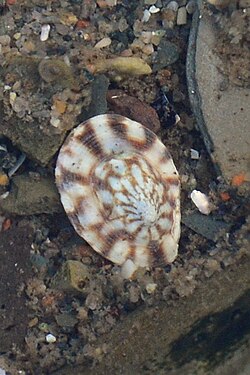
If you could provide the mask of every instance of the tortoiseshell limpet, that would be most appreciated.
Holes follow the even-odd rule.
[[[56,181],[64,208],[73,226],[79,235],[85,239],[95,251],[111,261],[123,266],[123,273],[124,277],[130,277],[138,267],[146,267],[173,262],[177,255],[178,245],[180,234],[180,182],[177,170],[167,149],[154,133],[139,123],[119,115],[108,114],[96,116],[79,125],[72,131],[61,148],[56,165]]]

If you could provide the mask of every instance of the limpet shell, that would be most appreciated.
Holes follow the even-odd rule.
[[[177,255],[180,232],[180,182],[178,173],[168,150],[154,133],[139,123],[119,115],[108,114],[93,117],[76,127],[70,134],[61,148],[58,158],[55,172],[57,185],[64,208],[76,232],[88,242],[94,250],[114,263],[122,265],[126,275],[130,277],[136,268],[169,263],[173,262]]]

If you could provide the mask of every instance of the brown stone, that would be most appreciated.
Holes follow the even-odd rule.
[[[109,90],[107,93],[107,100],[109,105],[109,109],[113,112],[129,118],[142,124],[149,129],[156,133],[160,130],[160,122],[157,114],[155,110],[147,104],[134,97],[127,95],[124,91],[120,90]]]

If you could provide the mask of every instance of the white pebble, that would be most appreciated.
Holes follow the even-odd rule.
[[[158,13],[160,10],[161,9],[154,6],[156,5],[153,5],[149,8],[149,12],[152,14]]]
[[[191,158],[191,159],[198,160],[199,158],[199,152],[196,150],[191,148],[190,150]]]
[[[150,14],[149,10],[145,9],[143,15],[142,22],[146,23],[147,22],[148,22],[151,16],[151,12]]]
[[[177,18],[177,22],[176,20],[177,25],[182,26],[180,25],[185,25],[187,22],[187,12],[186,7],[181,7],[178,9]]]
[[[11,106],[13,106],[15,101],[16,101],[16,98],[17,96],[15,92],[10,92],[9,97],[10,102]]]
[[[50,121],[51,125],[55,127],[56,128],[58,128],[60,124],[60,122],[61,122],[59,118],[53,117],[52,117]]]
[[[108,37],[106,37],[102,39],[98,42],[96,44],[94,47],[94,48],[99,49],[109,46],[111,43],[111,39]]]
[[[0,375],[6,375],[6,373],[4,369],[0,368]]]
[[[0,200],[5,199],[8,197],[9,193],[9,191],[6,192],[1,195],[0,196]]]
[[[51,343],[57,342],[56,341],[56,337],[53,335],[49,333],[49,334],[46,335],[46,342]]]
[[[148,44],[151,42],[152,34],[152,32],[150,31],[142,31],[141,35],[139,39],[143,41],[143,43]]]
[[[42,26],[41,31],[40,40],[42,41],[46,41],[48,39],[50,31],[51,28],[49,24],[46,24]]]
[[[156,291],[157,284],[155,283],[150,283],[146,285],[146,290],[148,294],[150,294],[154,293],[155,289]]]
[[[211,211],[211,207],[210,202],[207,196],[203,193],[199,191],[195,190],[193,190],[190,196],[193,202],[198,209],[202,214],[209,215]]]
[[[106,0],[106,4],[111,7],[114,6],[118,5],[117,4],[117,0]]]

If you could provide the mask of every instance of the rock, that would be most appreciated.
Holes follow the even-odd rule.
[[[15,145],[29,157],[33,160],[44,166],[49,162],[60,146],[65,136],[65,132],[59,131],[49,124],[49,120],[50,108],[46,109],[44,104],[44,96],[40,94],[42,80],[39,75],[38,69],[39,59],[20,56],[15,57],[8,58],[6,66],[0,73],[0,80],[7,83],[9,78],[14,89],[10,93],[6,92],[0,100],[0,134],[8,138]],[[36,117],[35,116],[36,110],[41,114]],[[18,86],[18,81],[22,86],[22,91]],[[32,113],[33,117],[28,113]]]
[[[0,186],[7,186],[9,183],[9,179],[7,175],[8,174],[6,174],[2,171],[0,169]]]
[[[91,117],[96,116],[94,115],[105,114],[107,111],[107,101],[106,97],[109,84],[109,81],[105,75],[97,75],[91,85],[91,101],[88,110],[84,112],[82,120],[86,120]]]
[[[204,265],[205,269],[205,273],[206,277],[211,277],[214,273],[215,272],[221,271],[221,267],[219,262],[215,259],[208,259]]]
[[[46,342],[50,344],[51,343],[55,343],[57,339],[56,338],[53,334],[50,333],[46,335],[45,338]]]
[[[52,286],[58,289],[63,290],[69,292],[77,292],[86,293],[86,287],[88,283],[90,275],[89,267],[78,261],[73,260],[69,260],[62,264],[61,268],[56,274],[52,280]]]
[[[187,22],[187,12],[186,7],[180,7],[178,10],[177,16],[177,20],[176,22],[178,26],[185,25]]]
[[[42,26],[41,30],[40,39],[42,42],[47,40],[49,37],[49,35],[51,27],[49,24],[46,24]]]
[[[187,13],[191,15],[192,14],[193,14],[196,9],[197,5],[195,0],[191,0],[187,3],[186,7]]]
[[[152,14],[155,14],[159,12],[160,10],[161,9],[153,5],[149,8],[149,12]]]
[[[89,309],[93,311],[101,308],[103,297],[101,290],[100,289],[96,291],[91,291],[88,295],[85,302],[85,306]]]
[[[171,1],[167,4],[166,9],[169,9],[174,11],[177,12],[179,5],[176,1]]]
[[[44,177],[40,177],[38,181],[27,175],[21,175],[17,176],[14,176],[12,180],[11,190],[7,198],[0,200],[0,210],[5,213],[17,215],[31,215],[45,213],[53,213],[62,211],[62,206],[61,206],[58,192],[54,183],[50,178]]]
[[[153,108],[134,97],[127,95],[124,91],[120,90],[109,90],[107,93],[107,99],[111,110],[116,113],[124,116],[141,123],[148,128],[154,132],[160,131],[160,122],[157,113]]]
[[[189,40],[189,47],[187,55],[187,75],[189,96],[193,110],[207,149],[210,154],[216,168],[218,174],[223,176],[227,183],[231,183],[235,175],[242,174],[246,175],[246,180],[242,188],[249,191],[249,154],[250,130],[250,122],[245,120],[250,118],[249,93],[249,88],[238,86],[229,81],[228,86],[221,92],[221,88],[225,83],[225,75],[223,71],[225,64],[216,52],[218,41],[217,23],[213,17],[205,12],[203,8],[203,2],[198,2],[200,8],[193,14],[193,24]],[[229,73],[226,78],[231,78]]]
[[[158,47],[155,59],[153,66],[153,71],[155,72],[160,70],[176,62],[179,58],[179,52],[177,47],[174,43],[167,41],[169,40],[162,39]]]
[[[172,9],[164,8],[162,11],[162,23],[165,29],[173,29],[176,23],[177,13],[178,12]]]
[[[29,157],[33,160],[44,166],[48,163],[53,156],[58,150],[65,136],[65,133],[58,134],[57,130],[51,126],[48,130],[40,127],[38,123],[34,121],[30,123],[24,121],[13,114],[11,118],[7,121],[3,120],[4,116],[3,107],[0,101],[0,134],[5,136],[12,141],[13,144],[15,145]]]
[[[75,317],[71,314],[67,313],[63,313],[55,316],[56,321],[57,323],[60,327],[64,327],[68,328],[73,327],[77,324],[78,321],[76,317]]]
[[[217,220],[210,216],[206,216],[199,213],[190,213],[192,214],[184,215],[182,218],[182,223],[197,233],[200,234],[206,238],[215,242],[221,230],[229,230],[229,229],[231,225],[230,224],[220,220]]]
[[[99,49],[106,47],[110,45],[112,41],[111,40],[109,37],[106,37],[104,38],[99,41],[98,41],[94,47],[94,48]]]
[[[152,71],[150,67],[143,59],[136,57],[117,57],[111,59],[101,60],[97,62],[94,68],[95,73],[106,72],[111,71],[115,71],[120,74],[127,75],[135,76],[146,75],[151,74]]]

